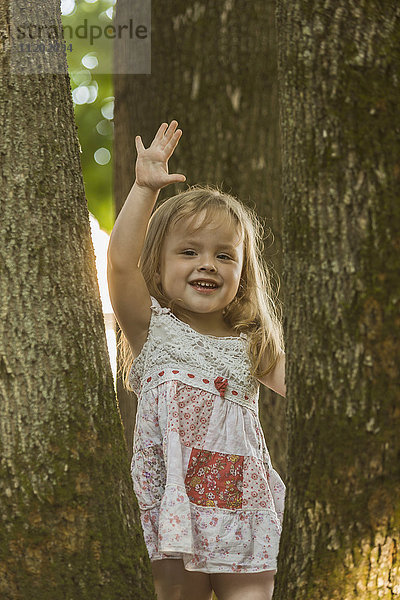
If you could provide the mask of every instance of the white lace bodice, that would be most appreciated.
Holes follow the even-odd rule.
[[[151,296],[152,303],[151,310],[152,311],[147,339],[140,353],[133,362],[129,376],[129,381],[139,400],[144,392],[168,380],[178,380],[210,392],[216,392],[216,380],[226,380],[223,393],[225,398],[254,410],[258,415],[259,381],[250,374],[251,363],[247,351],[247,335],[243,333],[238,336],[220,337],[201,334],[176,317],[169,308],[163,308],[155,298]]]

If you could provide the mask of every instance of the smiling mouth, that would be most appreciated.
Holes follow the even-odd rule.
[[[198,291],[202,291],[203,292],[207,291],[210,292],[216,290],[220,286],[207,284],[202,284],[194,282],[195,283],[190,283],[191,286]]]

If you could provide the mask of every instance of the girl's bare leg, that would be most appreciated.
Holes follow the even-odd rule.
[[[210,579],[212,587],[218,599],[219,600],[271,600],[274,586],[274,576],[277,570],[272,570],[255,573],[222,573],[210,574]]]
[[[212,596],[212,590],[210,580],[210,575],[207,573],[187,571],[184,567],[183,559],[163,559],[151,562],[154,584],[158,600],[211,600]]]

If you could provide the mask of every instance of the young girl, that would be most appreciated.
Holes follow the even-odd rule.
[[[186,181],[182,174],[168,174],[168,162],[182,134],[176,121],[161,125],[150,147],[145,149],[140,136],[136,136],[136,180],[112,230],[108,253],[108,274],[110,294],[116,316],[124,333],[126,350],[125,383],[138,397],[132,464],[133,485],[139,504],[144,538],[152,565],[156,592],[160,600],[175,599],[210,600],[214,589],[219,600],[266,600],[272,597],[284,505],[285,486],[272,466],[258,416],[259,381],[283,396],[285,392],[282,329],[272,297],[270,277],[262,256],[262,227],[253,212],[234,198],[214,188],[197,186],[164,201],[151,216],[160,189],[169,184]]]

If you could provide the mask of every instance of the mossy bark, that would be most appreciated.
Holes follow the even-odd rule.
[[[281,268],[281,191],[281,174],[277,84],[277,56],[275,22],[275,3],[262,0],[214,2],[178,0],[172,3],[154,2],[152,8],[152,58],[151,75],[115,76],[115,195],[118,213],[133,183],[136,155],[134,139],[139,133],[147,147],[161,122],[177,119],[183,130],[183,136],[171,162],[171,168],[186,175],[188,184],[216,184],[254,208],[263,219],[268,237],[265,242],[267,259],[279,275]],[[285,399],[261,386],[260,415],[274,465],[284,478],[286,464]],[[160,191],[160,201],[185,189],[187,185],[175,185]],[[117,21],[126,22],[128,2],[120,0],[117,10]],[[129,417],[125,424],[127,439],[131,440],[134,414],[127,407],[124,411]],[[121,405],[132,404],[132,400],[121,393],[119,397]],[[275,238],[273,246],[269,229]]]
[[[400,208],[399,74],[400,70],[400,8],[395,2],[333,0],[311,1],[277,0],[277,16],[284,195],[283,218],[283,283],[287,292],[285,330],[287,349],[288,423],[288,489],[274,595],[274,599],[310,600],[391,599],[400,597],[400,573],[398,551],[400,539],[400,402],[399,390]]]
[[[10,4],[4,0],[0,5],[0,28],[3,33],[3,50],[0,60],[0,111],[2,127],[1,167],[2,183],[0,233],[0,300],[1,304],[0,337],[0,597],[5,600],[104,599],[147,599],[155,597],[148,558],[142,536],[107,352],[105,333],[79,155],[79,148],[68,75],[42,74],[13,74],[10,69],[10,50],[7,27],[10,23]],[[60,3],[55,0],[20,1],[12,6],[23,9],[27,23],[56,22],[61,29]],[[41,61],[52,60],[44,53]]]

